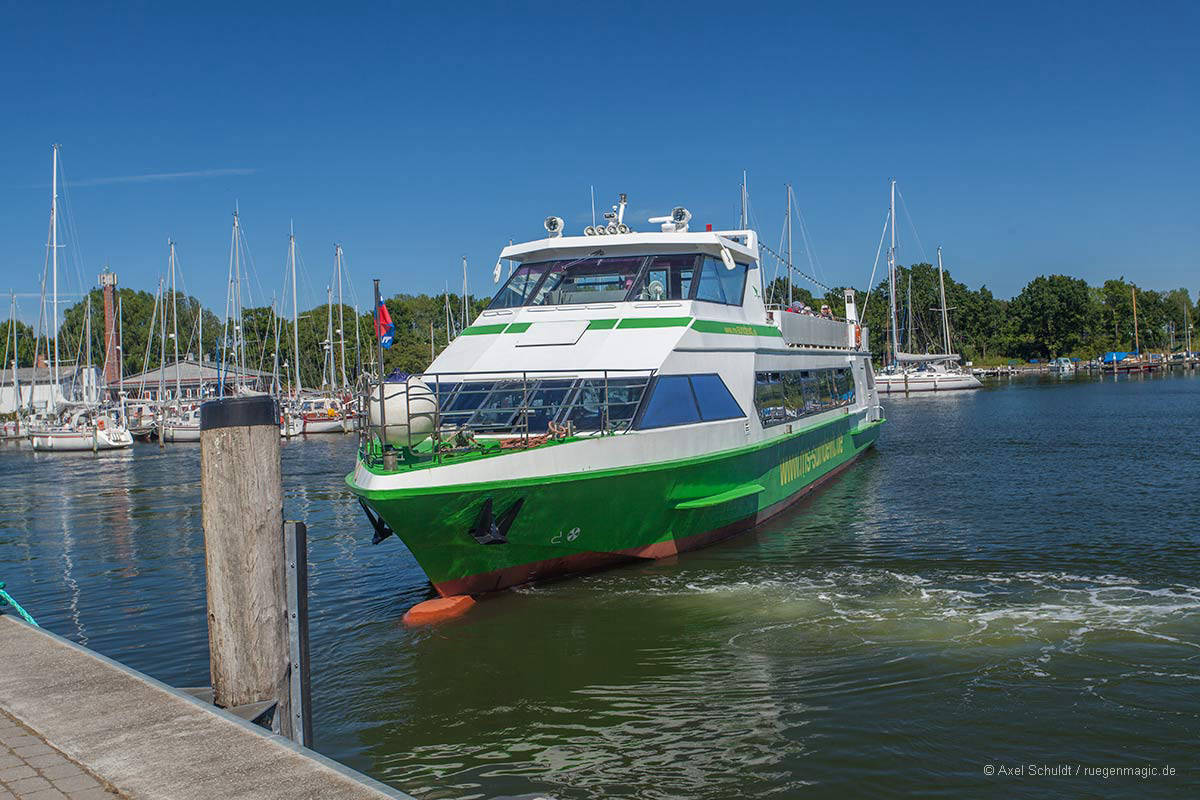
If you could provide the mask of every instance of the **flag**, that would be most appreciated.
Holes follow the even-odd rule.
[[[393,342],[394,326],[391,320],[386,304],[381,300],[378,305],[378,309],[375,322],[376,334],[383,348],[390,348]]]

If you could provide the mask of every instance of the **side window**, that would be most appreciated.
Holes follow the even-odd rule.
[[[745,415],[718,374],[705,374],[689,376],[702,421],[710,421],[737,418]]]
[[[748,267],[743,264],[737,264],[733,270],[726,269],[724,263],[719,259],[705,255],[703,259],[695,299],[704,301],[741,306]]]
[[[755,404],[764,428],[793,421],[807,416],[854,403],[854,391],[853,376],[849,369],[836,369],[786,371],[778,373],[756,373],[755,392]]]
[[[642,429],[649,429],[700,422],[700,416],[687,375],[664,375],[657,378],[654,383],[646,407],[637,426]]]

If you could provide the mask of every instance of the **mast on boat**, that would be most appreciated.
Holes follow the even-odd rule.
[[[289,245],[289,262],[291,274],[293,310],[293,355],[295,379],[294,395],[298,400],[301,390],[299,345],[298,338],[298,322],[295,247],[294,226],[290,222]]]
[[[348,391],[349,387],[346,371],[344,311],[342,288],[342,246],[338,243],[335,247],[336,275],[338,291],[338,309],[339,313],[338,332],[340,359],[340,378],[343,391]]]
[[[897,307],[896,300],[896,255],[895,206],[895,191],[896,181],[892,178],[890,185],[889,221],[890,229],[890,244],[888,252],[889,290],[892,353],[892,360],[895,364],[899,352]]]
[[[227,380],[228,370],[229,333],[231,325],[231,305],[233,301],[234,287],[234,264],[238,242],[238,209],[235,203],[235,210],[233,216],[233,225],[231,231],[231,246],[229,264],[225,317],[222,334],[220,366],[218,372],[218,397],[224,397],[224,391]]]
[[[121,399],[122,414],[124,410],[123,362],[124,355],[123,346],[123,304],[121,295],[118,291],[117,296],[117,318],[118,338],[117,349],[118,357],[117,361],[118,375],[118,395]]]
[[[790,184],[786,184],[787,196],[786,212],[787,216],[787,246],[788,244],[787,257],[788,307],[790,308],[793,301],[792,267],[793,263],[792,230],[792,192]]]
[[[468,290],[467,273],[467,258],[464,254],[462,261],[463,267],[463,282],[462,305],[462,327],[465,329],[468,324],[468,309],[467,294]]]
[[[52,147],[52,200],[50,226],[50,243],[52,267],[52,322],[50,327],[54,334],[54,344],[52,366],[52,384],[50,394],[50,402],[53,408],[57,408],[57,403],[54,398],[59,389],[59,340],[58,317],[57,274],[58,249],[57,236],[57,166],[59,145],[55,143]]]
[[[172,300],[172,331],[176,380],[176,391],[175,400],[178,405],[182,396],[179,360],[178,333],[178,316],[176,282],[176,266],[175,245],[174,241],[169,239],[169,259],[170,281]]]
[[[82,399],[84,403],[90,405],[92,392],[89,383],[92,371],[92,299],[90,290],[86,296],[85,321],[86,356],[86,370],[82,375]],[[76,370],[78,374],[78,358],[76,364]]]
[[[944,347],[944,352],[949,356],[951,352],[949,326],[948,317],[948,309],[946,305],[942,259],[942,249],[940,245],[937,249],[939,283],[941,302],[942,325],[943,329]]]
[[[329,394],[331,398],[336,388],[335,365],[334,361],[333,342],[332,299],[332,287],[327,285],[327,336],[325,344],[323,371],[327,371],[328,378],[326,384],[329,388]]]
[[[741,194],[739,230],[746,230],[748,227],[748,206],[747,183],[747,173],[744,169],[743,174],[743,180],[741,184]]]

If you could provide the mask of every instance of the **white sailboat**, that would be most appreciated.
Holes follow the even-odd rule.
[[[118,412],[105,408],[85,395],[84,402],[59,405],[56,396],[60,391],[59,370],[59,335],[57,275],[58,268],[57,203],[58,145],[53,145],[52,202],[48,247],[51,255],[52,295],[53,320],[46,332],[54,334],[52,381],[49,410],[59,416],[56,421],[30,428],[31,447],[36,451],[94,451],[126,448],[131,446],[133,440]],[[87,310],[87,360],[90,373],[91,352],[90,321],[91,303],[89,294]]]
[[[889,208],[889,222],[891,238],[888,254],[891,348],[892,362],[876,376],[876,383],[883,394],[945,391],[981,388],[982,384],[976,377],[960,365],[960,355],[951,352],[948,310],[946,303],[941,248],[938,248],[938,263],[940,302],[944,352],[928,354],[907,353],[900,350],[897,312],[895,203],[896,183],[894,178],[891,182],[891,198]],[[909,310],[910,318],[912,313],[910,297]]]

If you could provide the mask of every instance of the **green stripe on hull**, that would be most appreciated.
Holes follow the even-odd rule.
[[[744,323],[738,323],[696,319],[691,328],[699,332],[751,336],[782,337],[782,332],[777,328],[773,326]]]
[[[363,490],[348,475],[347,482],[398,533],[435,586],[467,586],[467,591],[480,591],[518,583],[522,565],[541,565],[537,576],[574,571],[569,565],[602,556],[637,555],[644,547],[651,556],[664,545],[709,533],[749,519],[782,503],[854,458],[875,441],[881,422],[856,425],[856,417],[846,416],[764,443],[692,459],[618,469],[417,490]],[[470,535],[488,498],[498,519],[518,501],[524,501],[503,544],[481,545]],[[473,576],[506,575],[483,589],[470,583]],[[582,449],[600,442],[586,440],[563,446]]]

